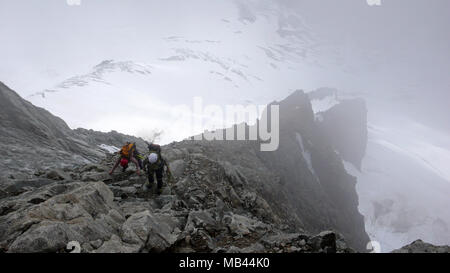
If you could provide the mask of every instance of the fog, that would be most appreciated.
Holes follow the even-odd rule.
[[[446,0],[382,0],[380,6],[369,6],[365,0],[296,0],[224,1],[197,0],[191,1],[81,0],[81,5],[73,6],[62,0],[0,0],[0,79],[25,98],[61,117],[73,128],[82,127],[104,131],[115,130],[142,136],[161,132],[161,144],[182,139],[194,133],[188,128],[174,128],[170,110],[178,104],[191,105],[193,96],[201,96],[207,104],[263,104],[282,99],[295,89],[313,90],[325,86],[338,88],[342,97],[360,96],[366,99],[369,110],[369,147],[361,173],[348,167],[351,173],[359,178],[360,211],[366,216],[366,227],[370,236],[386,245],[385,250],[390,250],[419,236],[435,243],[449,243],[450,216],[444,210],[450,205],[448,199],[450,180],[450,106],[450,34],[450,2]],[[407,228],[400,231],[393,219],[408,211]],[[390,214],[374,217],[374,203],[387,204]],[[439,192],[433,200],[433,191]],[[149,72],[142,76],[142,69]]]
[[[309,51],[305,60],[322,68],[318,71],[316,66],[304,66],[312,74],[299,80],[298,88],[311,89],[325,85],[360,92],[369,92],[374,98],[392,102],[387,108],[396,108],[434,126],[449,130],[447,101],[449,100],[450,40],[448,33],[450,3],[444,0],[427,1],[417,0],[382,1],[381,6],[370,6],[363,0],[336,1],[282,0],[276,1],[236,1],[238,7],[247,6],[246,11],[258,15],[262,13],[274,14],[280,25],[285,20],[292,24],[310,40],[301,45]],[[173,35],[194,38],[206,38],[220,40],[224,30],[217,27],[217,22],[232,15],[235,7],[222,1],[191,1],[184,3],[177,1],[165,1],[164,6],[158,1],[81,1],[81,6],[70,6],[64,1],[15,1],[1,0],[0,5],[0,15],[2,19],[0,26],[1,57],[0,72],[2,79],[23,94],[29,94],[49,87],[60,80],[79,74],[106,59],[150,61],[164,54],[168,49],[166,44],[161,44],[159,39]],[[264,35],[273,30],[262,28],[268,25],[260,24],[261,29],[252,29],[252,36],[244,36],[244,42],[233,47],[237,59],[252,46],[264,41]],[[291,14],[298,15],[301,21],[292,20]],[[281,15],[286,9],[290,11],[288,15]]]

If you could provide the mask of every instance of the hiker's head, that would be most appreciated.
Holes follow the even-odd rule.
[[[123,167],[127,167],[129,162],[128,159],[124,158],[122,158],[120,162],[120,165]]]
[[[158,155],[155,153],[151,153],[148,157],[149,162],[152,164],[156,162],[157,162],[158,158]]]

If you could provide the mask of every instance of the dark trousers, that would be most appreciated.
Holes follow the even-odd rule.
[[[157,185],[158,189],[161,189],[163,185],[163,168],[158,168],[160,169],[152,170],[148,170],[147,174],[148,178],[148,179],[150,186],[152,186],[154,182],[154,177],[156,173]]]

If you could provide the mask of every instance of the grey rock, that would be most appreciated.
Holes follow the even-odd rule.
[[[239,172],[230,162],[224,161],[225,162],[221,162],[222,166],[223,167],[225,171],[225,175],[229,178],[233,186],[237,186],[238,187],[243,186],[243,182],[244,183],[241,178],[242,176]]]
[[[327,253],[336,253],[337,249],[336,242],[337,238],[336,234],[332,231],[324,231],[308,240],[308,245],[311,246],[314,251],[318,251],[322,250],[326,252]]]
[[[203,229],[209,233],[214,234],[220,230],[217,222],[208,211],[192,211],[189,215],[187,221],[186,227],[183,229],[186,231],[190,233],[191,233],[198,229]]]
[[[255,243],[251,245],[242,249],[242,253],[265,253],[266,251],[265,247],[260,243]]]
[[[58,251],[63,241],[67,244],[69,240],[76,240],[81,244],[100,239],[105,240],[111,237],[112,233],[117,233],[125,219],[118,211],[118,207],[113,201],[113,194],[104,183],[74,183],[49,185],[41,188],[40,192],[27,194],[31,201],[41,197],[40,202],[33,203],[25,200],[16,202],[21,196],[1,201],[0,206],[5,206],[10,209],[0,217],[0,243],[3,249],[7,249],[11,252],[19,252]],[[54,236],[45,241],[45,236]],[[46,200],[46,193],[51,197]]]
[[[47,173],[46,176],[48,179],[60,181],[63,180],[72,180],[71,177],[62,170],[58,169],[54,169]]]
[[[267,248],[272,249],[281,246],[283,243],[286,247],[286,245],[295,244],[299,246],[301,246],[305,244],[305,240],[309,240],[309,236],[304,234],[298,233],[291,233],[275,232],[277,233],[267,235],[262,238],[261,243],[265,245]]]
[[[197,252],[210,252],[214,250],[215,248],[215,244],[214,242],[207,232],[201,229],[198,229],[191,233],[191,236],[190,243],[193,249]]]
[[[235,246],[231,246],[223,252],[228,253],[244,253],[243,249],[240,248]]]
[[[179,159],[169,163],[170,169],[172,173],[172,175],[176,178],[181,178],[185,170],[186,164],[184,160],[183,159]]]
[[[242,201],[235,191],[234,188],[230,187],[228,193],[229,193],[228,197],[229,196],[230,201],[234,208],[235,207],[240,207],[243,203]]]
[[[93,172],[101,173],[105,173],[109,171],[109,169],[107,166],[96,164],[88,164],[84,166],[80,169],[81,174],[82,173]]]
[[[107,173],[106,172],[102,173],[93,171],[95,172],[87,172],[82,174],[81,179],[82,181],[87,182],[100,182],[98,181],[104,182],[112,180],[111,176]]]
[[[134,187],[133,186],[125,187],[110,186],[110,188],[113,193],[115,197],[120,197],[123,199],[125,199],[131,196],[132,196],[136,195],[137,191],[138,190]]]
[[[146,211],[148,210],[152,213],[157,206],[157,204],[152,205],[153,201],[153,200],[148,201],[150,202],[135,201],[131,201],[121,202],[119,205],[122,212],[125,217],[127,218],[134,214]]]
[[[89,253],[93,252],[94,249],[91,244],[87,243],[83,243],[81,246],[81,253]]]
[[[80,237],[72,231],[66,223],[53,223],[45,221],[41,223],[37,226],[27,231],[15,240],[11,245],[8,252],[19,253],[42,252],[62,252],[69,242]]]
[[[399,249],[392,251],[392,253],[450,253],[450,246],[437,246],[424,242],[421,240],[416,240],[410,244],[403,247]]]
[[[187,155],[187,151],[174,148],[176,149],[165,150],[162,152],[162,156],[168,161],[170,162],[179,160],[186,156]]]
[[[150,252],[163,252],[174,244],[177,240],[180,232],[176,228],[176,220],[169,219],[153,214],[148,211],[144,211],[133,215],[129,217],[122,227],[121,236],[125,242],[143,247]]]
[[[94,249],[96,249],[100,248],[103,243],[103,241],[99,239],[98,240],[92,241],[91,240],[90,244]]]
[[[264,224],[256,220],[251,219],[245,216],[234,214],[230,214],[232,215],[228,215],[224,216],[223,222],[226,224],[232,235],[242,237],[265,229],[266,227]]]
[[[3,191],[5,190],[0,189],[0,199],[2,199],[8,196],[7,192]]]
[[[110,240],[104,242],[102,246],[96,250],[92,251],[95,253],[138,253],[140,249],[139,245],[134,245],[125,243],[116,235],[112,235]]]

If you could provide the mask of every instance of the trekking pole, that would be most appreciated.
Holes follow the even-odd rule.
[[[174,182],[174,178],[170,169],[167,163],[166,164],[167,171],[166,171],[169,177],[169,181],[171,184],[175,184]]]

